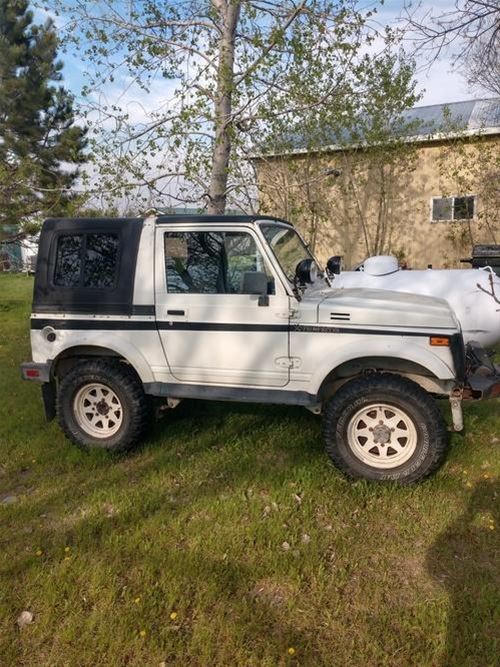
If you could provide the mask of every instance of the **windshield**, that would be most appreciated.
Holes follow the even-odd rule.
[[[260,228],[267,242],[272,249],[279,263],[287,278],[293,283],[294,281],[296,268],[299,262],[304,259],[311,259],[317,262],[298,234],[292,229],[273,224],[261,224]]]

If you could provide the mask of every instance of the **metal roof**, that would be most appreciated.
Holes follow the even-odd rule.
[[[407,136],[431,134],[442,131],[447,127],[456,128],[457,131],[471,131],[475,130],[482,131],[496,129],[500,132],[500,98],[492,98],[490,99],[472,100],[418,107],[406,111],[403,115],[404,123],[415,123],[415,127],[408,131]]]
[[[495,98],[472,100],[417,107],[404,111],[394,126],[388,128],[394,137],[398,137],[409,142],[441,140],[455,136],[465,136],[500,134],[500,98]],[[308,147],[308,138],[300,133],[288,135],[282,145],[288,147],[280,150],[274,149],[270,146],[254,154],[254,158],[306,153],[313,152],[345,150],[357,146],[369,146],[369,140],[363,140],[363,131],[349,133],[342,129],[332,128],[322,128],[323,141],[321,146]]]

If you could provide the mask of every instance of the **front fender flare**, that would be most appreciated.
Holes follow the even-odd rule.
[[[382,340],[373,341],[373,336],[370,345],[365,348],[367,354],[360,354],[360,341],[356,340],[342,347],[341,351],[338,351],[317,368],[311,379],[309,392],[317,394],[326,377],[333,371],[344,363],[370,357],[387,357],[412,362],[423,367],[430,373],[440,380],[455,380],[455,374],[450,366],[446,362],[431,351],[419,346],[412,346],[406,341],[392,340],[387,342]]]

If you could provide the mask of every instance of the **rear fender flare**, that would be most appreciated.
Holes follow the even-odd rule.
[[[113,335],[112,346],[106,345],[102,338],[102,333],[95,333],[90,331],[85,333],[79,332],[77,341],[73,338],[68,340],[59,350],[57,355],[52,362],[52,369],[60,358],[66,356],[70,356],[72,348],[76,352],[78,348],[85,347],[89,347],[103,350],[103,354],[107,351],[126,360],[136,372],[143,384],[154,381],[154,376],[151,368],[143,354],[137,347],[133,345],[125,338],[115,334]]]

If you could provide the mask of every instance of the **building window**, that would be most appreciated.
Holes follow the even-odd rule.
[[[432,217],[432,221],[459,221],[470,220],[474,218],[476,201],[476,196],[459,196],[455,197],[432,198],[432,208],[431,213]]]

